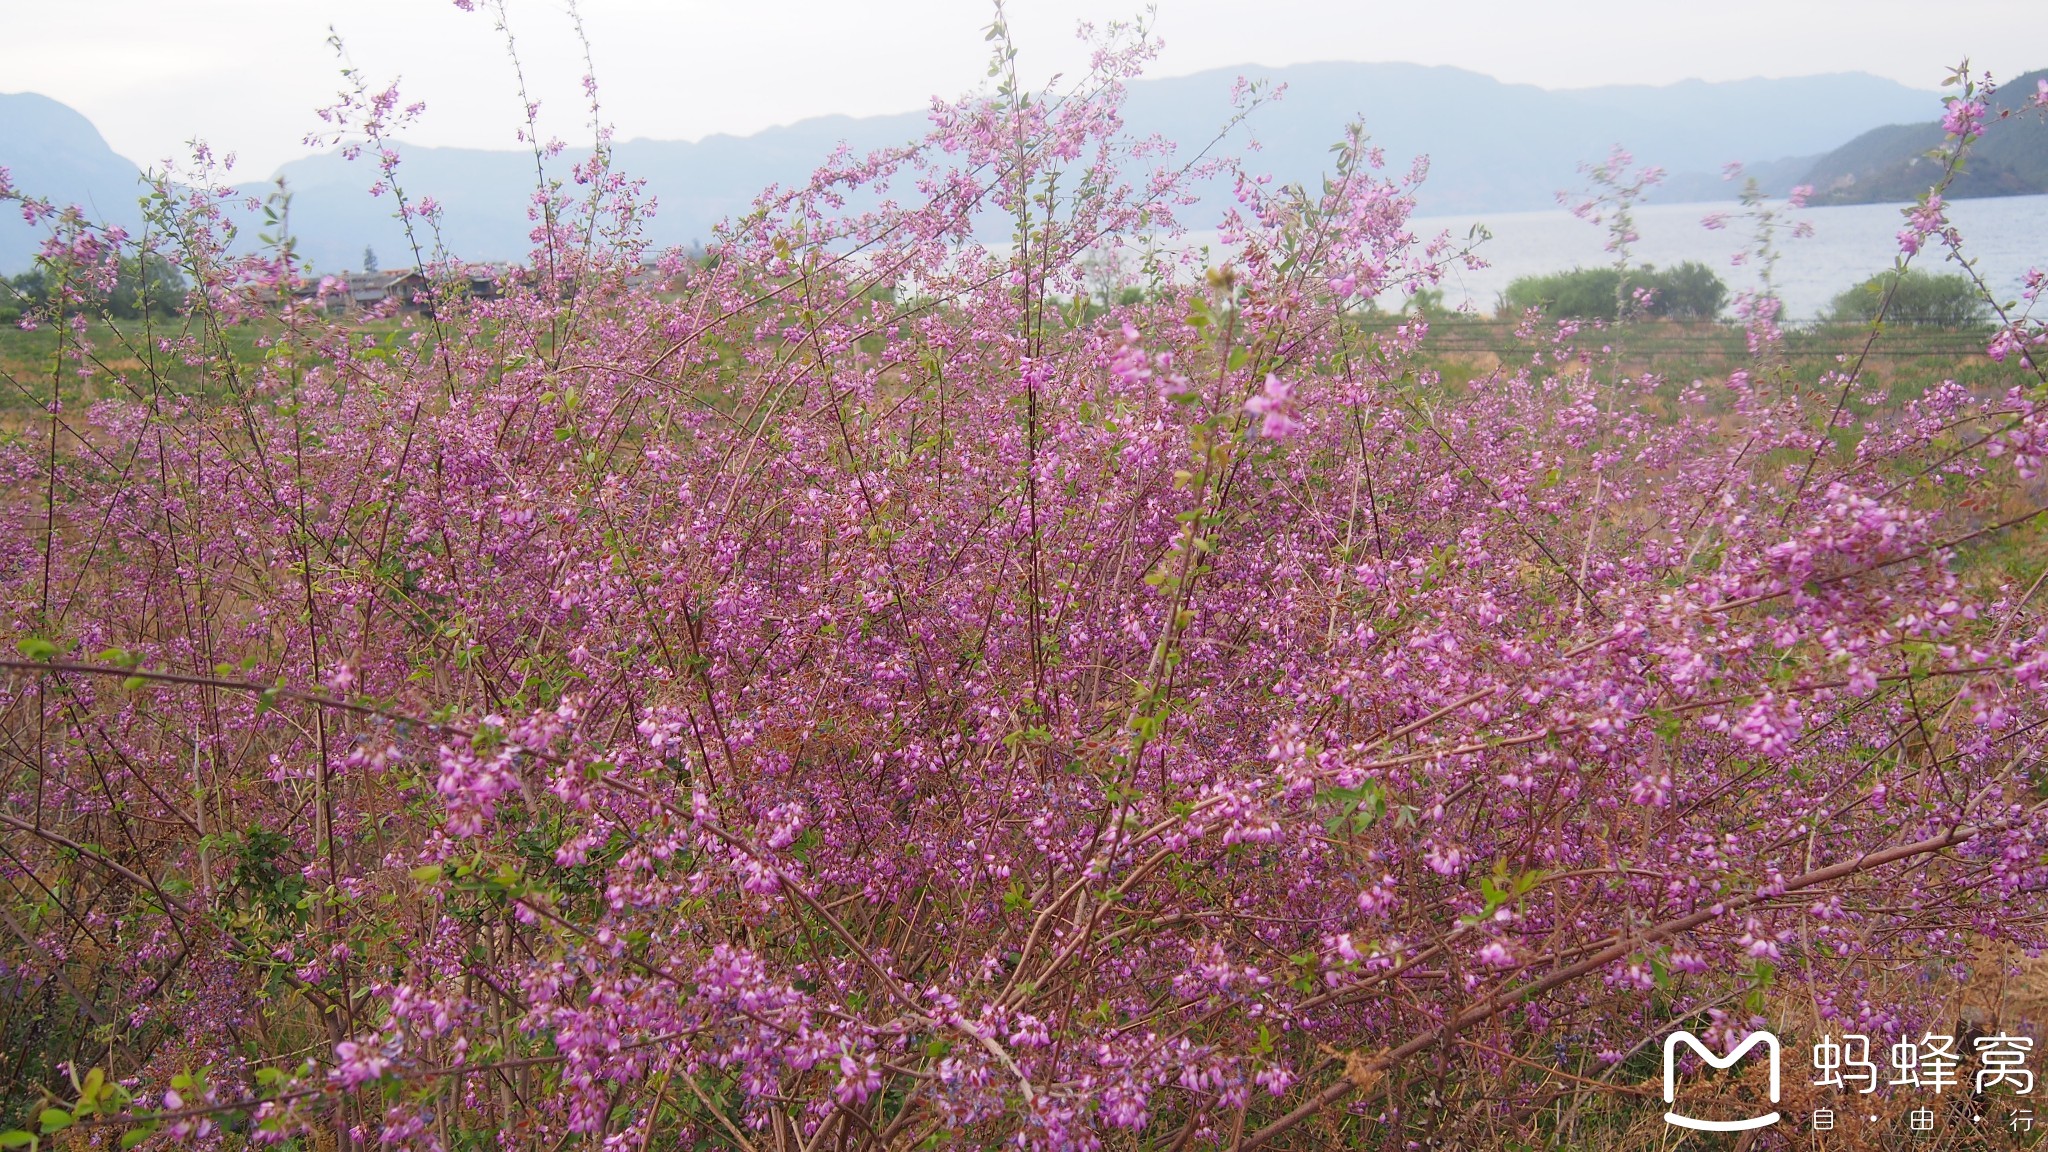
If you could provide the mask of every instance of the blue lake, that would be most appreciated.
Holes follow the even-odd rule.
[[[1431,237],[1444,230],[1461,240],[1474,224],[1485,224],[1493,236],[1480,250],[1489,268],[1453,270],[1443,282],[1447,304],[1467,303],[1490,314],[1502,289],[1515,277],[1611,263],[1604,230],[1560,210],[1487,215],[1418,217],[1412,222],[1417,236]],[[1802,320],[1816,317],[1839,291],[1890,267],[1898,251],[1896,234],[1904,225],[1900,204],[1809,208],[1788,214],[1788,220],[1810,222],[1815,235],[1797,241],[1782,231],[1776,277],[1788,318]],[[2015,297],[2029,267],[2048,268],[2048,195],[1954,201],[1948,216],[1962,234],[1966,253],[1978,260],[1978,272],[2005,300]],[[1694,259],[1713,267],[1734,292],[1757,286],[1755,266],[1732,266],[1730,257],[1749,241],[1749,225],[1732,216],[1726,228],[1713,232],[1700,223],[1709,212],[1740,212],[1739,204],[1650,204],[1636,209],[1638,239],[1631,260],[1663,266]],[[1912,267],[1929,272],[1956,271],[1939,242],[1923,248]]]

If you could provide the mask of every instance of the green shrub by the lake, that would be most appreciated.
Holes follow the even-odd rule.
[[[1517,313],[1538,306],[1551,316],[1566,318],[1616,320],[1625,304],[1632,314],[1665,319],[1716,319],[1728,298],[1727,286],[1712,269],[1698,262],[1689,261],[1664,269],[1648,266],[1621,271],[1613,267],[1579,268],[1545,275],[1520,277],[1511,282],[1501,297],[1502,312]]]
[[[1965,329],[1986,323],[1990,317],[1986,305],[1969,278],[1960,274],[1939,274],[1910,269],[1899,276],[1888,306],[1883,307],[1886,323]],[[1895,274],[1888,272],[1876,275],[1834,297],[1827,318],[1841,322],[1868,323],[1876,319]]]

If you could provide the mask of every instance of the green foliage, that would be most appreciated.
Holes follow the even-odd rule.
[[[1695,261],[1687,261],[1661,271],[1649,266],[1641,270],[1642,285],[1654,293],[1649,310],[1651,315],[1665,318],[1709,320],[1717,317],[1728,298],[1728,287],[1709,266]]]
[[[1938,274],[1909,269],[1901,275],[1883,316],[1887,323],[1952,328],[1970,328],[1988,321],[1986,305],[1968,277],[1960,274]],[[1875,319],[1894,275],[1888,272],[1876,275],[1834,297],[1828,316],[1833,321],[1867,324]]]
[[[58,1107],[59,1100],[45,1093],[38,1104],[28,1109],[29,1120],[20,1127],[0,1132],[0,1150],[24,1149],[33,1152],[46,1146],[67,1148],[84,1145],[68,1141],[48,1141],[44,1139],[75,1127],[82,1121],[94,1118],[117,1119],[130,1112],[136,1099],[126,1086],[108,1078],[104,1068],[92,1067],[82,1078],[74,1065],[68,1069],[68,1079],[75,1098],[64,1107]],[[158,1121],[135,1116],[135,1125],[123,1131],[118,1145],[123,1150],[136,1147],[156,1131]]]
[[[211,846],[224,850],[233,861],[229,890],[244,919],[255,917],[289,930],[303,920],[307,885],[302,873],[286,866],[293,842],[276,831],[258,827],[240,835],[231,834],[214,838]]]
[[[1532,307],[1542,307],[1549,315],[1587,319],[1614,319],[1617,309],[1619,273],[1611,268],[1576,268],[1569,271],[1545,275],[1520,277],[1511,282],[1502,297],[1502,310],[1517,314]]]
[[[1459,314],[1456,309],[1446,306],[1444,301],[1445,291],[1439,288],[1420,288],[1406,303],[1406,310],[1421,314],[1426,320],[1439,321],[1457,318]]]
[[[1510,314],[1541,306],[1551,316],[1585,319],[1615,320],[1624,301],[1633,305],[1638,290],[1649,293],[1640,315],[1672,319],[1714,319],[1727,300],[1728,289],[1715,272],[1705,264],[1689,261],[1661,270],[1651,265],[1629,270],[1624,284],[1622,273],[1612,267],[1582,268],[1546,275],[1521,277],[1511,282],[1502,297],[1502,310]]]
[[[60,653],[57,645],[46,639],[35,637],[26,637],[16,643],[16,650],[27,659],[46,662],[54,659]]]
[[[152,254],[145,256],[123,256],[115,286],[111,292],[85,291],[82,311],[121,320],[139,318],[145,311],[158,316],[168,316],[182,310],[188,286],[177,268],[162,256]],[[17,275],[0,287],[0,310],[11,312],[16,319],[24,311],[48,312],[59,287],[58,277],[49,267],[40,265],[33,270]],[[81,311],[81,306],[76,302],[65,307],[67,313]],[[75,292],[81,286],[74,278],[72,286]]]
[[[1368,780],[1356,788],[1327,790],[1317,794],[1318,801],[1335,806],[1336,814],[1325,821],[1326,830],[1333,835],[1364,834],[1386,813],[1388,802],[1384,788],[1375,781]]]

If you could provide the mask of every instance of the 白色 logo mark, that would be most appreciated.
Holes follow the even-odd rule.
[[[1749,1034],[1724,1057],[1716,1055],[1693,1033],[1681,1029],[1667,1037],[1663,1049],[1663,1099],[1668,1106],[1675,1102],[1677,1048],[1681,1042],[1689,1046],[1706,1064],[1715,1069],[1727,1069],[1760,1044],[1766,1048],[1769,1064],[1768,1098],[1771,1104],[1776,1105],[1780,1098],[1780,1043],[1772,1032],[1762,1031]],[[1682,1115],[1675,1110],[1668,1110],[1664,1119],[1671,1125],[1697,1130],[1723,1132],[1762,1128],[1777,1122],[1781,1115],[1774,1110],[1764,1115],[1728,1121],[1704,1120]]]

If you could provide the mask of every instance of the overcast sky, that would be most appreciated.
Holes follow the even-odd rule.
[[[2048,64],[2038,0],[1724,0],[1712,6],[1667,0],[1435,0],[1158,0],[1157,27],[1166,44],[1152,74],[1175,75],[1231,65],[1353,60],[1447,64],[1547,88],[1865,71],[1929,89],[1963,56],[2003,77]],[[306,150],[301,142],[338,86],[337,60],[325,40],[332,25],[366,76],[401,79],[407,97],[428,103],[427,120],[408,137],[426,143],[515,148],[519,113],[510,60],[485,4],[466,14],[448,0],[0,0],[0,90],[41,92],[84,112],[122,155],[146,166],[175,153],[194,135],[241,157],[238,175],[255,179]],[[872,114],[921,108],[933,94],[956,96],[985,83],[989,6],[979,0],[581,0],[607,113],[622,137],[694,139],[713,133],[744,133],[822,113]],[[511,27],[547,132],[584,139],[577,81],[584,69],[561,0],[507,0]],[[1072,34],[1080,19],[1109,20],[1139,12],[1138,0],[1010,0],[1011,20],[1030,74],[1077,70],[1086,58]]]

